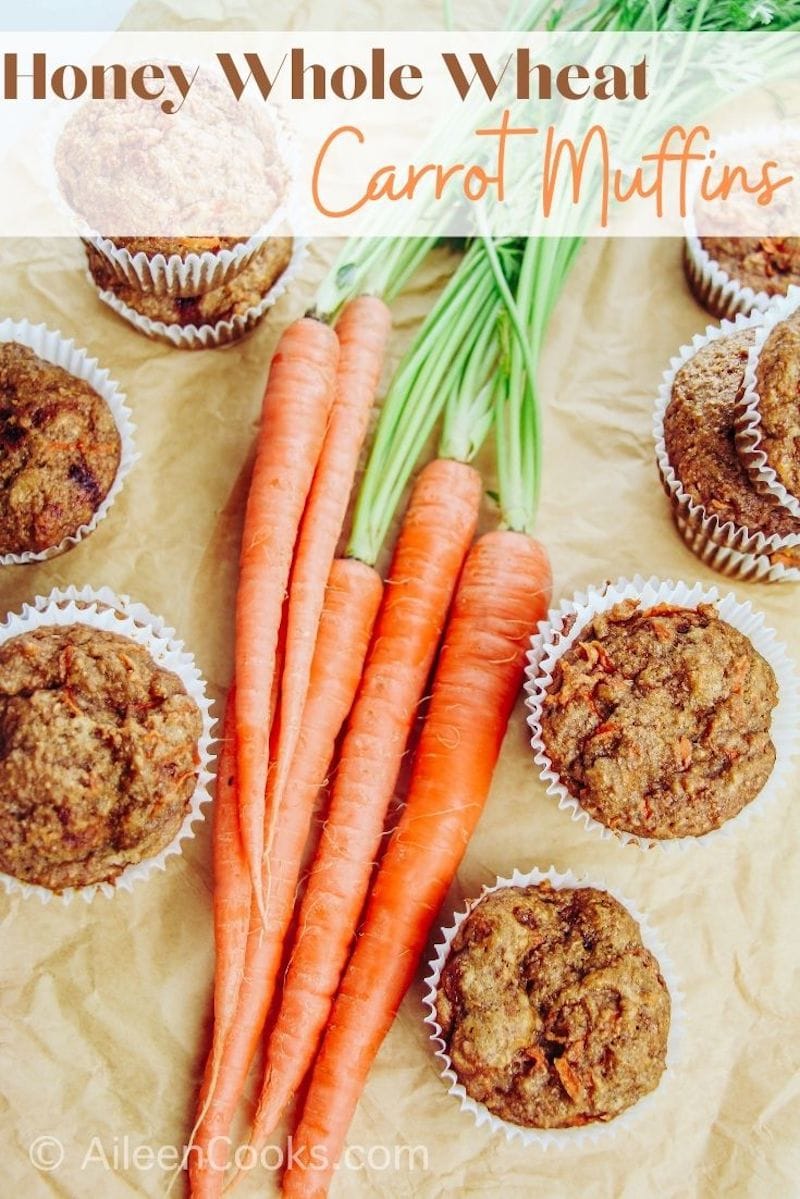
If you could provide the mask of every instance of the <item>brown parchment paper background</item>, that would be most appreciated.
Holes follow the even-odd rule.
[[[669,856],[596,840],[562,814],[537,780],[520,702],[512,720],[487,807],[442,914],[442,922],[498,874],[552,864],[614,885],[646,912],[667,944],[684,989],[687,1027],[679,1067],[644,1120],[602,1147],[559,1154],[517,1147],[474,1127],[442,1085],[422,1020],[420,981],[415,982],[379,1055],[350,1131],[350,1143],[363,1147],[425,1146],[428,1169],[348,1170],[333,1185],[336,1198],[469,1196],[636,1199],[800,1194],[800,1002],[798,998],[798,920],[800,916],[799,783],[741,835]],[[129,895],[67,907],[0,898],[0,1194],[33,1199],[118,1199],[165,1194],[169,1173],[131,1156],[135,1148],[184,1145],[208,1038],[212,971],[210,827],[207,819],[181,858]],[[0,576],[0,616],[57,585],[107,584],[163,613],[195,653],[219,707],[231,674],[231,630],[240,516],[266,368],[280,330],[307,307],[337,244],[314,245],[301,278],[251,338],[228,350],[187,355],[142,338],[101,305],[87,284],[78,241],[0,241],[0,314],[46,322],[96,354],[129,395],[142,457],[109,517],[85,543],[49,564],[4,570]],[[657,384],[669,357],[709,320],[686,291],[676,242],[594,242],[583,248],[552,322],[540,373],[546,445],[540,532],[553,558],[556,600],[586,585],[637,572],[731,586],[704,568],[678,540],[657,479],[649,426]],[[191,5],[144,3],[127,22],[138,27],[390,27],[398,22],[389,3],[354,0],[334,12],[318,3],[278,6],[205,0]],[[457,260],[445,250],[435,253],[397,304],[391,368]],[[737,595],[764,609],[799,663],[798,589],[736,584]],[[34,1170],[29,1145],[44,1135],[62,1141],[65,1161],[50,1174]],[[489,28],[503,20],[493,5],[460,5],[460,25]],[[419,4],[404,9],[403,25],[437,26],[439,5]],[[242,1198],[276,1192],[276,1177],[258,1170],[241,1187]],[[483,456],[487,486],[492,484],[491,453]]]

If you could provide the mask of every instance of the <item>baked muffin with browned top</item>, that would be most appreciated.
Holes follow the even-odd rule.
[[[638,924],[614,897],[595,888],[554,888],[545,881],[538,885],[503,888],[485,895],[459,928],[441,974],[436,1003],[437,1017],[455,1073],[469,1096],[505,1121],[532,1128],[556,1129],[609,1121],[655,1089],[665,1069],[671,1009],[669,993],[654,956],[643,944]]]
[[[777,323],[767,336],[759,354],[755,379],[761,423],[761,448],[783,487],[792,495],[800,499],[800,311],[795,311],[786,319]]]
[[[289,237],[270,238],[254,255],[248,266],[226,283],[197,296],[185,297],[144,292],[120,280],[106,257],[88,245],[86,249],[90,274],[99,288],[112,293],[131,309],[153,321],[173,325],[202,327],[230,320],[235,316],[242,316],[258,305],[288,267],[292,255],[293,239]]]
[[[733,280],[741,287],[750,287],[755,293],[764,292],[769,296],[786,295],[790,286],[800,284],[800,237],[726,237],[704,236],[698,240],[711,259]]]
[[[783,539],[800,538],[800,521],[757,490],[737,451],[735,426],[736,406],[742,392],[749,350],[755,339],[755,327],[746,327],[706,343],[677,370],[664,417],[664,440],[669,461],[685,494],[721,525],[729,524],[767,537]],[[800,566],[800,546],[789,543],[768,553],[773,565]]]
[[[0,644],[0,870],[22,881],[56,891],[112,880],[129,865],[153,856],[173,841],[186,815],[197,783],[202,716],[177,675],[157,665],[145,647],[123,636],[82,624],[38,628]]]
[[[226,282],[246,265],[257,238],[263,240],[287,202],[291,180],[277,120],[265,106],[238,100],[226,83],[201,72],[193,81],[176,115],[161,104],[134,96],[79,104],[60,134],[55,151],[56,174],[62,197],[80,220],[81,231],[105,254],[118,278],[146,291],[190,296]]]
[[[30,348],[15,342],[0,343],[0,554],[38,553],[55,547],[90,522],[111,488],[119,466],[122,446],[120,434],[108,404],[87,382],[38,357]]]
[[[543,747],[562,783],[588,814],[608,828],[654,839],[700,836],[724,824],[758,796],[772,772],[777,754],[771,737],[772,715],[779,699],[775,673],[745,635],[722,619],[712,605],[702,604],[696,609],[662,604],[645,609],[633,598],[595,615],[558,660],[544,698],[540,723]]]

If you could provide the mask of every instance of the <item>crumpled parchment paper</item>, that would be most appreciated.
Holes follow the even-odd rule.
[[[678,1199],[796,1194],[800,1172],[800,1007],[797,996],[800,877],[798,782],[740,835],[670,856],[597,840],[560,812],[536,778],[520,702],[512,720],[489,802],[440,920],[499,875],[551,864],[616,886],[646,912],[667,945],[685,990],[686,1030],[679,1072],[664,1085],[650,1117],[602,1148],[555,1154],[517,1147],[476,1128],[446,1093],[422,1023],[421,982],[415,982],[379,1055],[350,1131],[357,1158],[334,1183],[335,1199],[457,1196],[570,1199]],[[212,970],[210,825],[207,819],[180,859],[129,895],[65,907],[0,898],[0,1190],[30,1199],[121,1199],[164,1195],[171,1172],[170,1146],[179,1152],[190,1130],[209,1029]],[[99,302],[88,285],[78,241],[0,242],[0,315],[46,322],[95,353],[129,395],[141,457],[108,519],[73,552],[44,565],[6,569],[0,576],[0,616],[55,586],[104,583],[145,603],[173,624],[196,656],[220,710],[230,675],[238,537],[252,444],[269,357],[282,327],[306,309],[337,244],[315,245],[301,277],[251,338],[226,351],[181,353],[139,336]],[[669,356],[710,320],[685,290],[677,242],[595,241],[583,248],[552,320],[540,372],[546,443],[540,533],[553,559],[556,599],[586,585],[635,572],[714,583],[763,608],[799,663],[798,589],[727,583],[702,566],[679,541],[657,478],[650,431],[656,387]],[[326,27],[332,20],[321,2],[282,6],[208,0],[192,4],[142,3],[127,26]],[[391,368],[457,261],[452,251],[437,251],[396,305]],[[336,16],[338,26],[391,27],[395,12],[385,3],[351,0]],[[251,1172],[239,1192],[243,1197],[276,1193],[276,1170]],[[458,13],[462,26],[497,25],[503,15],[472,3]],[[419,3],[403,12],[405,24],[436,25],[439,6]],[[492,487],[491,452],[483,453],[486,483]]]

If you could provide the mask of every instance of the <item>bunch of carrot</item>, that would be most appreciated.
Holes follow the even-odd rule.
[[[336,555],[391,327],[384,301],[364,295],[345,303],[335,328],[310,316],[296,322],[282,336],[269,371],[244,526],[236,614],[235,686],[229,695],[219,773],[214,841],[216,970],[213,1031],[189,1158],[192,1194],[207,1199],[222,1192],[225,1165],[214,1148],[226,1142],[276,991],[292,917],[296,925],[277,1010],[268,1026],[263,1083],[249,1143],[259,1149],[314,1066],[295,1143],[323,1150],[324,1168],[287,1171],[284,1190],[293,1195],[323,1195],[372,1059],[410,982],[434,919],[486,800],[503,736],[521,681],[525,650],[550,597],[547,555],[532,537],[538,434],[533,393],[523,327],[515,297],[530,290],[532,257],[527,242],[473,242],[400,366],[384,401],[343,558]],[[498,430],[500,501],[504,527],[474,542],[483,484],[471,462],[493,423]],[[406,807],[381,861],[387,813],[433,669],[431,702],[418,744]],[[385,585],[375,567],[393,516],[430,433],[443,414],[438,456],[421,470],[411,491]],[[295,898],[318,793],[325,782],[342,732],[330,802],[302,900],[295,913]],[[368,899],[361,937],[353,951],[354,933]]]

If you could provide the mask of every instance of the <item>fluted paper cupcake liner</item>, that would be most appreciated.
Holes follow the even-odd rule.
[[[788,566],[780,562],[775,563],[767,556],[749,553],[742,553],[728,546],[717,544],[709,538],[704,527],[686,519],[682,511],[674,503],[672,507],[675,524],[686,545],[705,565],[732,580],[755,583],[800,583],[800,567]]]
[[[691,844],[707,844],[742,832],[756,814],[774,802],[793,775],[793,760],[800,750],[800,689],[795,669],[775,632],[766,626],[764,615],[754,610],[749,602],[741,604],[731,592],[721,598],[717,588],[636,576],[633,580],[621,579],[604,587],[592,587],[550,612],[546,621],[541,622],[528,655],[525,687],[531,743],[541,779],[547,786],[547,793],[558,800],[558,806],[589,831],[605,840],[613,839],[645,849],[657,846],[666,852],[685,848]],[[589,814],[562,781],[545,749],[541,723],[544,701],[553,680],[556,663],[574,643],[596,614],[608,611],[623,600],[639,600],[643,611],[660,604],[691,608],[713,603],[720,617],[743,634],[773,669],[778,687],[778,703],[772,714],[771,736],[776,752],[774,768],[762,791],[735,816],[717,828],[699,836],[664,839],[649,838],[605,826]],[[568,621],[575,621],[564,631]]]
[[[699,237],[690,233],[684,241],[684,269],[690,289],[697,300],[709,313],[720,319],[734,319],[737,314],[749,315],[749,313],[767,310],[776,299],[764,291],[756,291],[734,279],[709,254],[703,247]]]
[[[792,287],[786,296],[773,304],[758,329],[754,343],[750,350],[745,371],[743,392],[736,410],[736,439],[737,449],[755,487],[760,493],[769,497],[794,517],[800,520],[800,497],[792,494],[782,483],[770,463],[763,446],[763,429],[757,380],[757,371],[761,353],[766,340],[778,324],[786,319],[800,307],[800,287]]]
[[[134,443],[135,426],[124,395],[105,369],[101,369],[96,359],[89,357],[86,351],[77,347],[73,340],[64,338],[60,332],[48,329],[44,324],[33,325],[26,320],[16,321],[6,319],[0,322],[0,342],[17,342],[29,348],[43,360],[62,368],[75,377],[84,381],[105,401],[111,411],[120,439],[120,459],[114,481],[90,520],[56,545],[42,551],[0,555],[0,566],[26,564],[45,560],[61,554],[88,536],[107,515],[122,488],[124,481],[138,457]]]
[[[606,1143],[657,1111],[657,1105],[668,1100],[667,1091],[673,1091],[680,1063],[684,1033],[684,998],[671,960],[663,943],[644,915],[624,896],[604,883],[585,876],[579,878],[570,871],[561,874],[551,867],[545,871],[534,869],[524,873],[515,869],[510,878],[499,878],[490,886],[485,886],[478,898],[468,902],[464,911],[456,915],[451,924],[441,929],[441,940],[429,965],[423,1002],[426,1009],[425,1022],[431,1030],[430,1037],[442,1066],[441,1073],[448,1086],[448,1093],[458,1099],[461,1110],[469,1114],[478,1127],[487,1126],[492,1132],[501,1133],[509,1140],[545,1150],[569,1150]],[[556,889],[592,888],[605,890],[621,903],[639,926],[643,944],[655,957],[670,996],[671,1010],[665,1070],[656,1089],[609,1122],[596,1122],[578,1127],[559,1129],[537,1129],[515,1124],[492,1113],[484,1104],[472,1099],[459,1081],[447,1051],[447,1045],[437,1019],[436,999],[442,972],[458,930],[471,912],[490,894],[505,888],[537,885],[546,881]]]
[[[248,238],[232,247],[183,256],[158,254],[151,256],[142,251],[133,254],[110,238],[93,231],[83,234],[84,240],[105,257],[121,280],[145,292],[176,297],[193,297],[223,285],[234,278],[251,263],[254,256],[272,236],[279,236],[282,226],[292,227],[291,219],[297,210],[297,152],[282,120],[274,108],[267,111],[274,127],[277,152],[286,170],[286,190],[284,199],[267,221]]]
[[[231,280],[248,266],[257,252],[277,229],[285,216],[285,210],[280,208],[269,223],[245,241],[234,246],[216,251],[191,252],[185,256],[174,254],[167,257],[160,253],[149,256],[142,250],[132,255],[126,247],[115,244],[113,240],[95,235],[84,238],[87,243],[104,256],[111,265],[119,279],[145,292],[161,296],[193,297],[223,285]]]
[[[163,619],[150,613],[144,605],[132,602],[107,588],[98,589],[71,587],[65,590],[55,590],[24,605],[19,613],[11,613],[0,625],[0,644],[37,628],[78,624],[122,635],[144,647],[157,665],[177,675],[200,710],[203,728],[198,743],[198,771],[195,789],[178,833],[158,854],[124,868],[114,880],[56,892],[0,872],[0,886],[11,896],[36,897],[44,903],[59,899],[66,906],[78,897],[89,903],[98,893],[110,898],[119,890],[127,891],[157,870],[164,871],[169,858],[182,853],[184,843],[195,836],[195,825],[204,818],[203,805],[210,800],[213,730],[214,723],[204,681],[193,657]]]
[[[665,438],[665,415],[671,399],[676,376],[682,367],[706,345],[749,327],[759,327],[766,317],[758,312],[746,317],[740,314],[732,321],[725,320],[718,326],[709,326],[680,349],[670,362],[662,377],[654,413],[653,430],[657,462],[663,484],[671,502],[677,527],[690,549],[708,565],[733,578],[771,582],[800,582],[800,533],[786,537],[769,536],[729,521],[723,522],[690,496],[684,487],[670,461]],[[781,562],[773,563],[771,557],[795,548],[798,550],[798,566],[789,566]]]
[[[743,284],[731,275],[704,249],[697,231],[695,208],[691,204],[685,220],[684,264],[686,276],[691,290],[698,302],[717,318],[733,320],[738,313],[746,315],[758,311],[766,311],[781,297]],[[788,129],[775,122],[740,132],[726,134],[715,139],[714,147],[719,161],[727,151],[741,152],[761,143],[773,146],[785,146]],[[698,162],[690,172],[687,191],[690,196],[700,195],[700,180],[704,164]]]
[[[251,331],[278,301],[301,270],[307,257],[308,239],[295,239],[290,262],[257,304],[242,313],[216,323],[199,326],[193,324],[185,325],[155,321],[138,312],[119,298],[114,292],[99,288],[88,270],[86,276],[101,300],[138,331],[151,338],[162,341],[176,348],[190,350],[218,348],[239,340]]]

